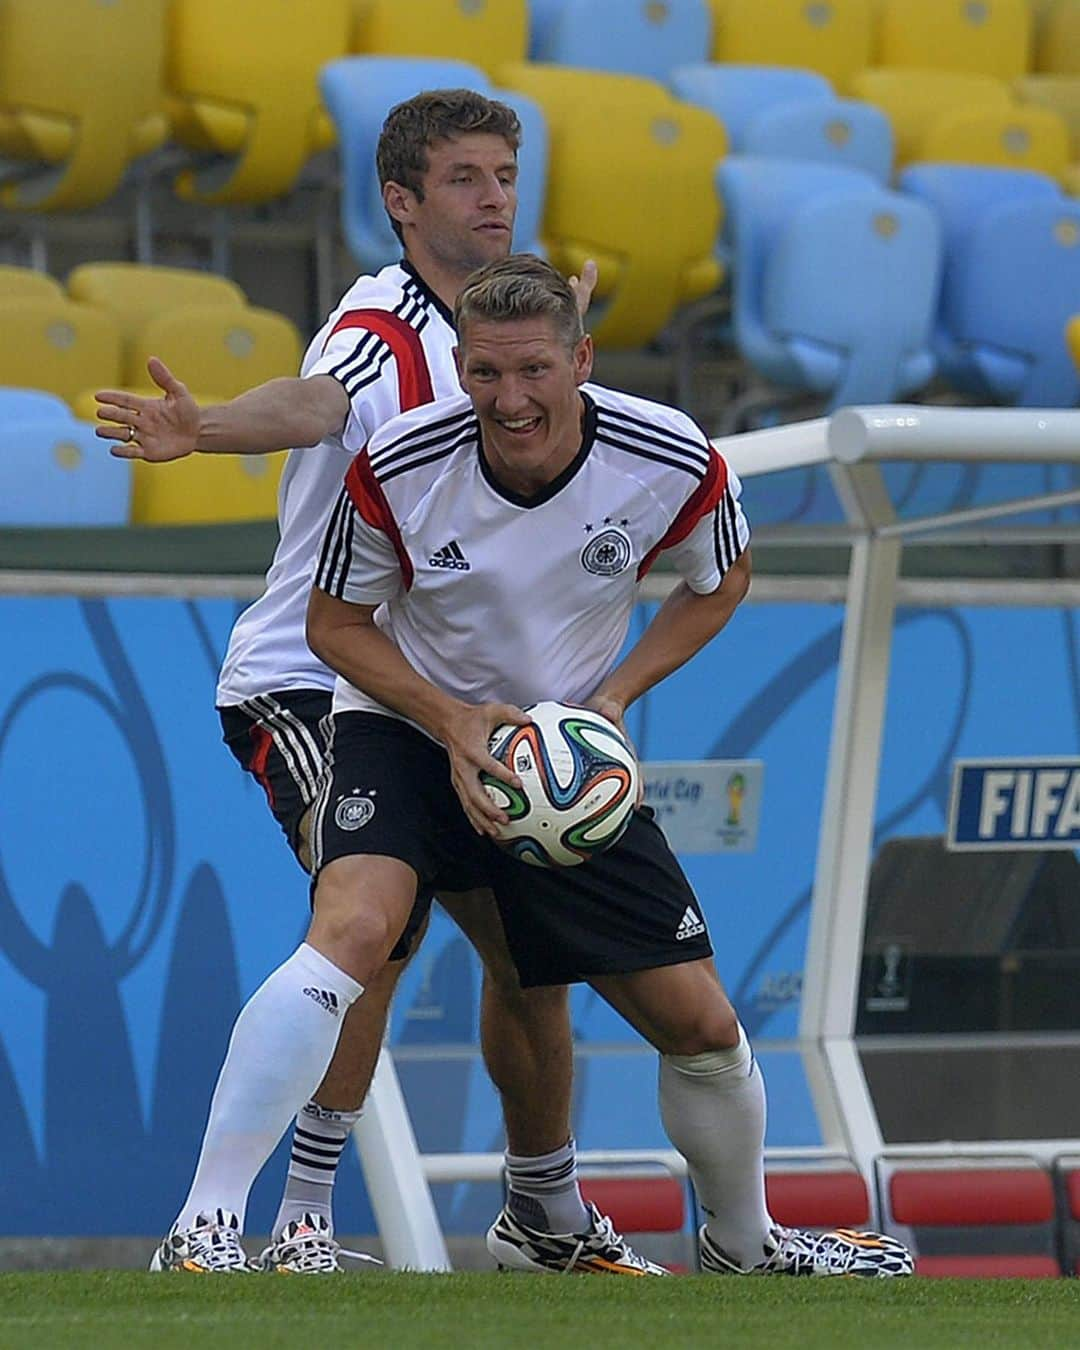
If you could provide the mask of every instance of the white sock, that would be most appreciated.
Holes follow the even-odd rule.
[[[707,1219],[706,1228],[711,1239],[735,1262],[746,1269],[766,1258],[765,1242],[772,1221],[766,1206],[764,1179],[765,1096],[763,1079],[741,1026],[738,1046],[728,1050],[692,1056],[660,1056],[660,1111],[670,1141],[685,1156],[697,1195]]]
[[[296,1119],[285,1191],[271,1233],[275,1242],[289,1223],[311,1213],[323,1217],[333,1233],[332,1197],[337,1165],[361,1110],[339,1111],[321,1107],[313,1099],[303,1107]]]
[[[590,1218],[583,1201],[578,1183],[575,1140],[571,1137],[563,1147],[545,1155],[529,1156],[504,1154],[508,1186],[508,1207],[513,1215],[529,1227],[545,1232],[581,1234],[590,1227]]]
[[[188,1228],[198,1214],[221,1208],[236,1213],[243,1228],[249,1189],[301,1104],[317,1089],[333,1056],[345,1011],[362,992],[361,986],[306,942],[258,988],[238,1016],[214,1093],[195,1177],[177,1223]]]

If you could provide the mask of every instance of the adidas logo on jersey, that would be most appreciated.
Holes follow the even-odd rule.
[[[302,992],[325,1010],[335,1017],[339,1016],[339,1005],[337,995],[333,992],[310,987],[303,987]]]
[[[429,563],[432,567],[462,571],[471,570],[471,566],[457,541],[453,540],[445,546],[435,551],[429,559]]]
[[[701,917],[688,905],[680,922],[675,934],[676,940],[685,940],[705,933],[705,925]]]

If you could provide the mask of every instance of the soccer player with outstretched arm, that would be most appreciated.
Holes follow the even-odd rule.
[[[422,93],[395,108],[386,119],[376,154],[384,206],[403,244],[403,261],[356,280],[307,350],[300,378],[274,380],[220,407],[200,408],[160,361],[150,365],[164,396],[153,400],[115,391],[99,395],[100,434],[116,443],[115,454],[163,462],[191,453],[260,453],[291,447],[280,488],[280,540],[262,597],[241,616],[233,632],[218,683],[217,700],[226,744],[266,791],[267,801],[302,866],[308,866],[307,820],[322,771],[334,675],[306,646],[304,622],[316,556],[350,459],[390,417],[457,391],[451,306],[470,271],[509,252],[516,202],[518,119],[510,107],[465,89]],[[250,1269],[240,1240],[250,1185],[296,1111],[289,1179],[260,1268],[311,1275],[340,1270],[330,1206],[335,1169],[371,1080],[393,989],[422,932],[428,897],[423,897],[395,937],[390,958],[353,1009],[341,1001],[336,1054],[296,1100],[281,1047],[311,1019],[329,1015],[303,990],[326,990],[314,952],[298,989],[272,1003],[273,1013],[256,1031],[246,1014],[238,1021],[220,1074],[192,1187],[168,1236],[154,1254],[153,1269],[236,1272]],[[441,900],[485,962],[480,1034],[486,1065],[500,1093],[506,1125],[510,1207],[539,1230],[564,1237],[570,1250],[587,1240],[604,1261],[594,1268],[615,1273],[661,1272],[642,1260],[580,1196],[570,1121],[572,1051],[565,989],[521,990],[489,895],[446,893]],[[268,1072],[277,1088],[264,1090]]]

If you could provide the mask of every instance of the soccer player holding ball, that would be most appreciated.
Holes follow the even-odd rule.
[[[707,1221],[699,1234],[702,1268],[715,1273],[902,1275],[912,1271],[903,1245],[882,1235],[841,1231],[817,1234],[782,1228],[766,1208],[763,1160],[765,1097],[762,1075],[715,969],[704,917],[686,877],[648,811],[636,811],[618,842],[577,867],[534,867],[495,843],[509,817],[483,779],[518,788],[513,770],[490,753],[489,739],[497,726],[529,722],[522,705],[548,699],[587,705],[619,725],[629,704],[690,659],[725,626],[750,586],[749,534],[736,478],[699,428],[681,412],[589,383],[593,351],[569,286],[548,263],[522,254],[489,264],[465,282],[454,306],[462,396],[397,417],[373,436],[349,470],[320,555],[306,624],[311,648],[337,673],[331,764],[313,811],[314,916],[306,943],[267,983],[296,981],[307,950],[323,958],[324,981],[342,1005],[353,1002],[382,968],[420,892],[490,887],[523,985],[528,989],[585,980],[660,1052],[660,1114],[671,1141],[686,1159]],[[631,651],[619,662],[639,582],[662,552],[682,578]],[[488,1233],[489,1251],[506,1267],[536,1268],[545,1239],[506,1209]],[[317,1082],[339,1030],[330,1018],[311,1019],[288,1052],[298,1078]]]

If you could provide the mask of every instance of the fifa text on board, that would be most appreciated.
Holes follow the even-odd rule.
[[[946,844],[952,850],[1080,849],[1080,758],[1048,757],[992,760],[964,760],[955,762]]]

